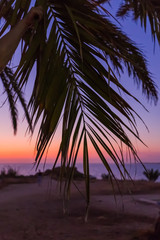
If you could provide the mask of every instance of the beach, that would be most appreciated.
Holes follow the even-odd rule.
[[[0,240],[39,240],[43,239],[52,240],[74,239],[79,240],[98,240],[102,239],[123,240],[139,240],[148,239],[144,237],[145,233],[154,229],[154,225],[159,213],[157,202],[160,198],[159,190],[160,188],[160,183],[155,183],[144,181],[137,181],[133,184],[130,180],[125,182],[120,181],[121,195],[115,186],[115,198],[114,196],[111,183],[104,180],[91,180],[91,198],[87,223],[84,220],[86,210],[85,193],[85,185],[83,180],[80,181],[76,180],[72,186],[71,191],[70,200],[65,203],[67,207],[67,211],[64,215],[63,208],[63,198],[59,191],[59,186],[57,181],[47,176],[43,178],[41,185],[36,182],[19,184],[10,184],[0,189]]]

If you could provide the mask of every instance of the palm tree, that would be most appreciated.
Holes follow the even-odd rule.
[[[57,156],[54,162],[53,169],[60,158],[61,164],[61,177],[67,173],[68,175],[64,189],[64,193],[68,193],[80,147],[82,144],[83,152],[83,165],[85,177],[86,189],[86,196],[87,204],[89,204],[89,153],[88,144],[92,144],[102,162],[113,179],[114,175],[105,157],[109,155],[113,159],[123,178],[125,178],[120,167],[122,166],[127,174],[124,162],[123,151],[123,144],[127,147],[129,153],[136,161],[140,161],[137,155],[137,152],[127,134],[129,132],[142,142],[137,129],[135,119],[137,116],[142,119],[121,95],[123,93],[140,104],[139,100],[132,95],[122,85],[119,80],[119,77],[125,68],[128,72],[128,77],[132,76],[138,86],[141,86],[144,94],[150,99],[157,102],[157,93],[155,85],[147,68],[146,60],[141,51],[116,25],[112,23],[112,17],[102,4],[110,1],[104,0],[79,0],[75,1],[69,0],[39,0],[35,1],[27,0],[2,0],[0,4],[0,18],[4,18],[4,24],[1,29],[1,35],[9,26],[13,27],[27,12],[31,4],[43,6],[44,12],[44,17],[40,24],[35,24],[35,29],[26,33],[22,41],[21,48],[21,58],[18,66],[14,74],[14,76],[20,89],[26,84],[33,68],[36,67],[36,76],[34,80],[34,86],[28,106],[34,129],[38,121],[40,121],[40,126],[37,138],[37,146],[36,163],[39,164],[45,152],[53,139],[58,126],[62,126],[62,137]],[[114,144],[117,144],[120,153],[119,155]],[[73,171],[67,171],[71,166]]]

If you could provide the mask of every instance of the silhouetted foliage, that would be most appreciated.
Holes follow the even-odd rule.
[[[12,167],[9,166],[7,169],[3,168],[0,173],[0,176],[1,178],[6,177],[16,177],[18,175],[18,171],[17,170],[12,168]]]
[[[158,178],[160,176],[160,172],[158,170],[154,170],[152,167],[152,169],[148,169],[143,172],[143,173],[148,180],[150,181],[154,181],[155,182]]]
[[[102,175],[101,173],[101,178],[104,180],[109,180],[110,179],[110,175],[108,174],[103,173]]]

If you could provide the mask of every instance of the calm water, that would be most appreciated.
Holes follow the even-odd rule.
[[[9,167],[11,167],[17,170],[19,175],[31,175],[36,173],[36,170],[34,166],[30,163],[26,163],[20,164],[21,163],[15,164],[17,163],[7,164],[9,163],[5,164],[0,163],[0,171],[5,168],[6,169]],[[145,177],[143,174],[144,169],[142,165],[138,163],[136,164],[126,164],[126,168],[129,173],[133,179],[137,180],[140,179],[145,179]],[[90,164],[90,175],[94,176],[98,179],[101,179],[101,175],[105,173],[106,175],[107,173],[107,171],[103,165],[98,163]],[[146,163],[144,164],[147,169],[149,169],[153,168],[154,170],[158,169],[160,172],[160,163]],[[110,164],[110,166],[117,179],[121,179],[120,174],[117,168],[114,164]],[[38,170],[41,169],[41,171],[45,171],[47,169],[51,169],[53,165],[52,163],[48,163],[44,166],[42,163],[38,168]],[[79,163],[76,165],[78,170],[81,172],[83,172],[83,167],[81,163]],[[160,176],[158,180],[160,183]]]

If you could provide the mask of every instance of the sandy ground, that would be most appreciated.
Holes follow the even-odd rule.
[[[117,194],[114,199],[111,184],[106,181],[95,180],[91,182],[91,201],[89,211],[89,215],[87,224],[84,220],[86,204],[85,201],[84,181],[76,181],[72,187],[70,201],[66,203],[68,211],[65,215],[63,212],[63,203],[61,194],[59,192],[59,187],[56,181],[45,177],[40,187],[37,183],[23,184],[11,184],[0,190],[0,240],[72,240],[98,240],[102,239],[113,240],[143,240],[148,238],[140,237],[143,233],[153,229],[155,221],[158,216],[159,208],[155,205],[146,201],[160,200],[160,183],[150,183],[142,181],[138,182],[134,185],[129,182],[124,184],[120,182],[120,187],[123,195]],[[128,194],[128,188],[131,190],[132,194]]]

